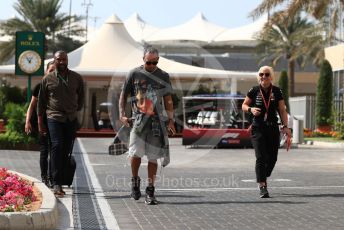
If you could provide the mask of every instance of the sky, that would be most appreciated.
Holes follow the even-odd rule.
[[[70,2],[72,5],[72,14],[76,14],[82,16],[86,16],[86,8],[83,4],[88,5],[89,18],[88,26],[99,28],[111,15],[116,14],[123,22],[135,12],[139,14],[144,21],[149,24],[161,28],[165,28],[181,24],[189,20],[199,12],[202,12],[207,19],[211,22],[218,25],[229,28],[233,28],[244,25],[249,24],[253,21],[248,15],[262,0],[185,0],[63,0],[61,8],[61,12],[69,14]],[[13,7],[16,0],[1,0],[0,15],[0,20],[5,20],[16,15],[16,12]]]

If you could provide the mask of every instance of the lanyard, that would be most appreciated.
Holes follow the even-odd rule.
[[[68,76],[67,74],[66,80],[58,73],[57,72],[57,76],[67,87],[68,85]]]
[[[265,98],[261,89],[260,87],[260,91],[262,98],[262,99],[264,103],[264,107],[265,105],[266,111],[264,117],[264,121],[266,121],[267,120],[268,112],[271,100],[272,94],[272,85],[270,91],[269,95],[268,102],[266,102]]]

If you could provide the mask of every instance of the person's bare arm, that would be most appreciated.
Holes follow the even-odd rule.
[[[284,133],[287,133],[289,137],[291,134],[291,132],[289,128],[288,127],[288,114],[286,110],[286,106],[284,100],[280,100],[278,106],[279,112],[281,119],[281,123],[282,121],[283,128],[282,128]]]
[[[33,112],[37,105],[37,98],[33,96],[32,95],[31,101],[26,114],[25,131],[26,134],[30,134],[32,130],[32,127],[30,122],[32,115]]]
[[[130,126],[130,122],[128,117],[126,116],[125,111],[126,104],[127,100],[127,96],[125,95],[123,91],[122,91],[120,95],[119,102],[119,113],[120,119],[124,125],[128,127]]]
[[[245,112],[249,112],[253,114],[255,116],[259,116],[261,112],[261,109],[256,107],[250,107],[250,105],[252,102],[252,100],[248,97],[246,95],[246,97],[242,105],[242,110]]]
[[[168,117],[168,130],[173,136],[176,132],[176,130],[174,124],[174,116],[173,101],[171,95],[167,95],[163,97],[164,99],[164,104]]]

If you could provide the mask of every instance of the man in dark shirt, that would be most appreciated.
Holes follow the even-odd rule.
[[[47,131],[43,121],[43,114],[47,113],[47,121],[49,133],[51,140],[51,155],[52,181],[55,195],[61,196],[66,193],[62,190],[62,172],[64,165],[68,158],[68,154],[72,151],[77,125],[77,112],[83,107],[84,101],[84,87],[82,77],[77,73],[68,69],[68,57],[66,51],[57,51],[54,55],[54,62],[57,70],[45,76],[42,80],[38,103],[38,126],[40,134],[45,134]]]

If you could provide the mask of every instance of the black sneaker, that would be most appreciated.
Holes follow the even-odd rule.
[[[42,176],[42,181],[49,189],[51,185],[50,186],[50,182],[47,176]]]
[[[261,186],[260,188],[259,186],[260,192],[260,198],[269,198],[269,194],[267,188],[267,186]]]
[[[66,193],[63,189],[61,184],[60,186],[59,184],[60,191],[64,196]]]
[[[54,185],[53,188],[53,192],[55,196],[59,197],[63,197],[64,196],[64,192],[60,190],[62,190],[62,189],[60,185]]]
[[[154,195],[155,187],[153,186],[149,186],[151,187],[147,187],[146,190],[146,194],[145,203],[148,205],[154,205],[158,204],[158,202],[155,197]]]
[[[138,177],[132,177],[131,196],[130,194],[130,196],[135,200],[139,200],[141,196],[140,185],[140,178]]]

